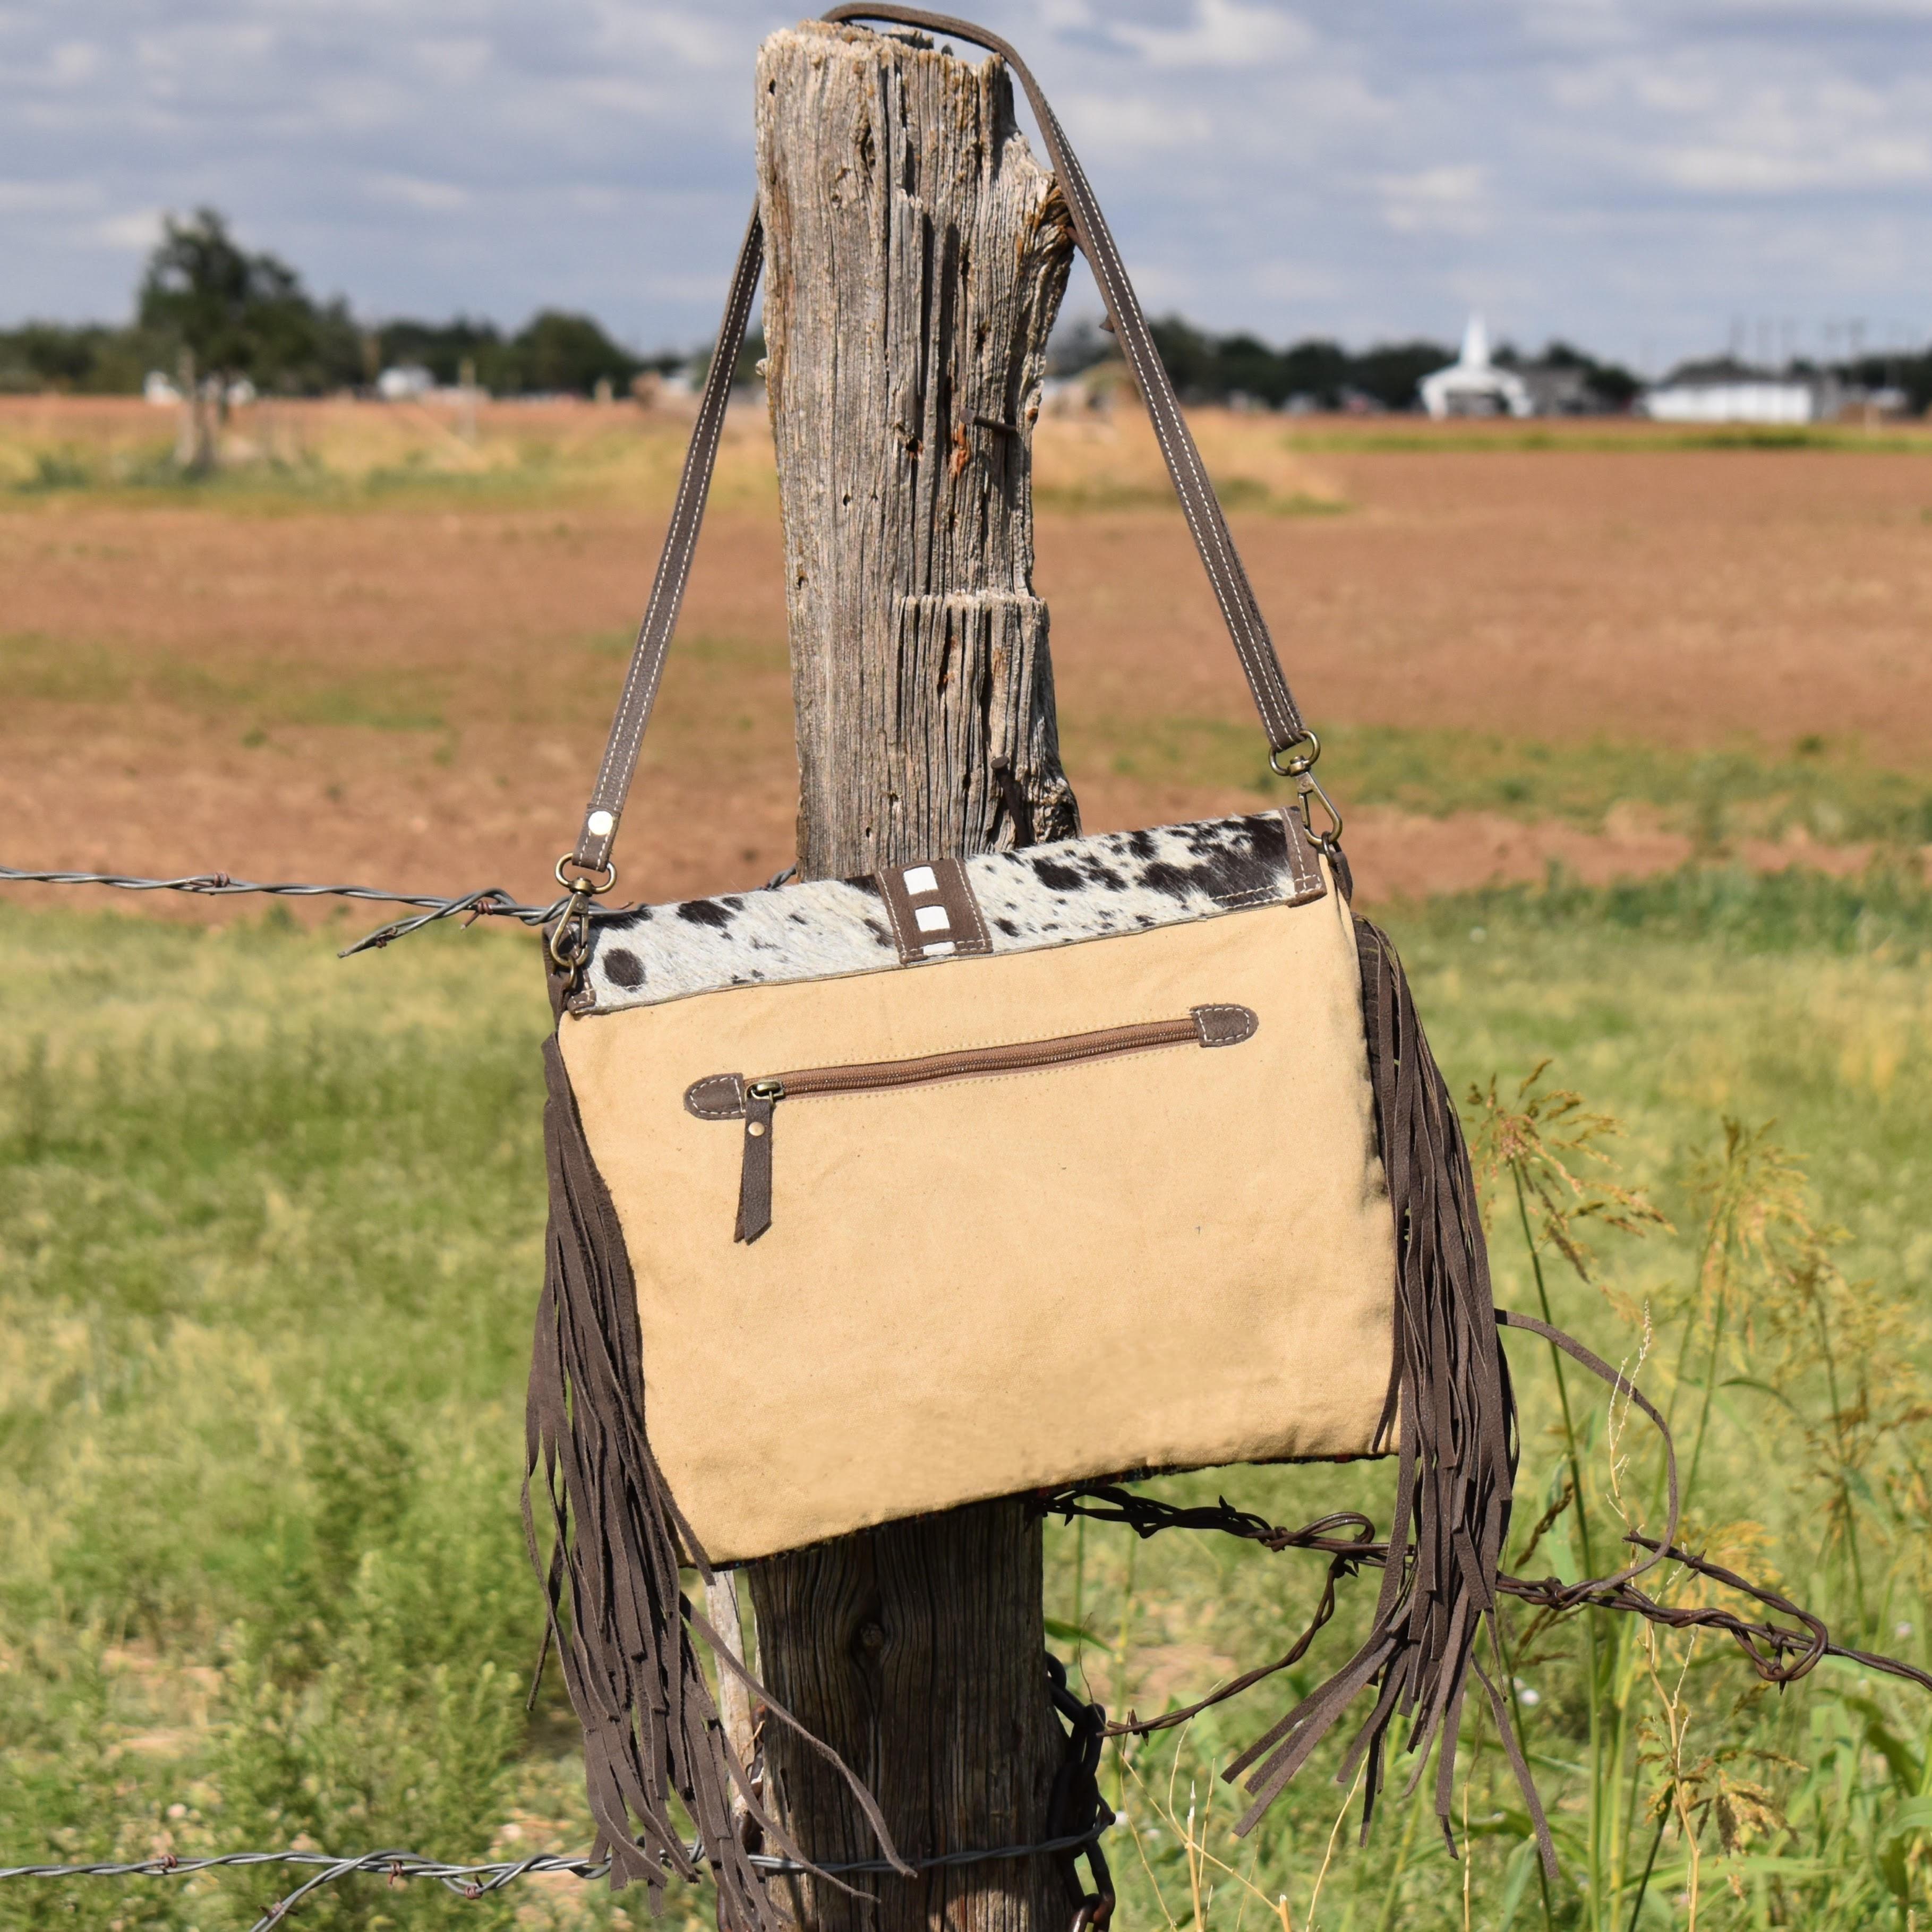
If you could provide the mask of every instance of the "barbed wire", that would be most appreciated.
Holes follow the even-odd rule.
[[[546,1852],[521,1859],[464,1863],[439,1860],[407,1850],[381,1850],[350,1856],[291,1849],[280,1851],[251,1851],[182,1858],[168,1852],[146,1860],[0,1868],[0,1881],[34,1878],[55,1880],[89,1878],[183,1877],[212,1870],[278,1865],[316,1868],[314,1875],[266,1908],[250,1932],[271,1932],[304,1899],[323,1887],[358,1875],[380,1875],[392,1886],[416,1879],[434,1881],[459,1897],[476,1902],[526,1876],[563,1875],[591,1881],[608,1875],[610,1861]],[[916,1873],[1084,1850],[1120,1821],[1111,1808],[1102,1805],[1088,1829],[1034,1844],[938,1854],[910,1862]],[[811,1863],[756,1852],[748,1861],[766,1876],[892,1875],[898,1869],[881,1858]],[[704,1846],[695,1841],[686,1849],[693,1864],[703,1862]]]
[[[1538,1614],[1529,1635],[1546,1622],[1582,1608],[1630,1613],[1666,1628],[1708,1630],[1732,1637],[1762,1681],[1780,1685],[1797,1682],[1828,1655],[1932,1690],[1932,1673],[1904,1660],[1838,1643],[1823,1619],[1778,1592],[1674,1544],[1666,1546],[1633,1531],[1623,1540],[1796,1621],[1801,1629],[1742,1617],[1718,1605],[1668,1605],[1628,1581],[1602,1586],[1497,1574],[1496,1592],[1531,1606]],[[1220,1499],[1214,1505],[1182,1506],[1108,1484],[1082,1484],[1046,1494],[1036,1505],[1042,1514],[1120,1523],[1144,1540],[1170,1528],[1217,1532],[1256,1543],[1276,1553],[1294,1548],[1324,1556],[1330,1560],[1328,1584],[1312,1623],[1286,1658],[1237,1678],[1195,1704],[1144,1720],[1133,1713],[1107,1726],[1110,1736],[1143,1735],[1175,1727],[1296,1662],[1334,1611],[1335,1583],[1360,1567],[1384,1568],[1390,1556],[1388,1542],[1376,1540],[1372,1520],[1356,1511],[1336,1512],[1298,1528],[1285,1528]]]
[[[406,893],[358,885],[243,880],[219,871],[166,878],[74,871],[36,871],[0,866],[0,883],[101,886],[135,892],[175,891],[210,898],[254,894],[286,898],[333,897],[424,908],[417,916],[391,922],[343,950],[343,958],[382,946],[428,925],[447,919],[506,916],[532,928],[550,923],[572,904],[568,893],[542,904],[522,904],[502,887],[486,887],[455,896]],[[591,907],[588,913],[592,920],[620,916],[629,908]]]

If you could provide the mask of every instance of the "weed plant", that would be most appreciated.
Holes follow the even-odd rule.
[[[521,1398],[543,1220],[536,1046],[547,1021],[532,941],[490,931],[434,934],[347,964],[285,920],[207,930],[0,907],[0,1862],[302,1845],[482,1856],[586,1845],[573,1731],[554,1680],[524,1712],[538,1614],[516,1510]],[[1932,1161],[1932,911],[1901,880],[1810,884],[1684,878],[1612,896],[1570,887],[1434,902],[1394,917],[1438,1052],[1468,1105],[1492,1214],[1499,1300],[1554,1318],[1640,1375],[1672,1418],[1686,1472],[1686,1541],[1816,1607],[1845,1640],[1925,1660],[1927,1168]],[[1472,1715],[1456,1798],[1460,1863],[1397,1780],[1367,1849],[1357,1849],[1330,1744],[1250,1840],[1217,1768],[1348,1651],[1374,1594],[1361,1578],[1307,1661],[1186,1729],[1111,1755],[1106,1785],[1129,1821],[1110,1838],[1125,1926],[1396,1928],[1898,1925],[1925,1922],[1932,1699],[1840,1663],[1783,1693],[1761,1689],[1729,1644],[1592,1617],[1505,1614],[1513,1697],[1563,1858],[1546,1893],[1492,1724]],[[1109,1706],[1150,1714],[1285,1650],[1314,1606],[1319,1565],[1246,1546],[1076,1526],[1049,1529],[1048,1591],[1056,1646]],[[1659,1524],[1657,1459],[1640,1424],[1516,1336],[1525,1456],[1511,1567],[1570,1577],[1613,1564],[1627,1527]],[[182,1880],[0,1883],[0,1925],[241,1932],[277,1884],[251,1873]],[[642,1907],[566,1880],[480,1903],[358,1880],[302,1908],[317,1928],[609,1920]],[[1339,1507],[1388,1517],[1388,1466],[1216,1472],[1162,1486],[1298,1522]],[[684,1896],[673,1913],[703,1923],[709,1898]]]

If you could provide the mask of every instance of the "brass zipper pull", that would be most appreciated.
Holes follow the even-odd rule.
[[[771,1225],[772,1184],[772,1139],[775,1102],[784,1096],[784,1085],[775,1079],[751,1082],[746,1089],[741,1186],[734,1240],[748,1244],[759,1238]]]

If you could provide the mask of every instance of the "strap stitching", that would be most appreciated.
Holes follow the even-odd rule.
[[[1298,893],[1312,892],[1318,896],[1324,886],[1318,865],[1313,862],[1298,812],[1292,806],[1281,808],[1287,838],[1291,872]]]
[[[914,963],[919,958],[925,942],[922,940],[916,950],[909,942],[902,923],[893,894],[882,874],[874,875],[879,890],[879,896],[884,905],[902,966]]]
[[[755,210],[743,243],[716,355],[718,358],[712,374],[720,400],[707,421],[700,421],[692,456],[704,448],[702,464],[687,459],[671,518],[671,541],[676,544],[679,564],[667,604],[661,596],[662,574],[649,603],[620,700],[617,720],[593,794],[592,809],[603,800],[606,783],[620,752],[632,774],[662,674],[695,548],[728,402],[730,378],[717,374],[725,360],[724,352],[742,332],[762,264],[762,226]],[[632,710],[640,670],[646,678],[642,703]],[[701,471],[695,514],[690,514],[690,500]],[[669,623],[652,626],[661,610],[668,612]],[[643,648],[647,640],[656,646],[646,652]],[[632,728],[623,729],[628,716]]]
[[[1286,685],[1249,585],[1245,601],[1235,594],[1244,585],[1229,568],[1229,557],[1238,569],[1238,558],[1222,522],[1211,544],[1203,536],[1181,472],[1208,502],[1215,500],[1197,448],[1175,410],[1175,439],[1163,418],[1172,406],[1164,382],[1153,380],[1148,355],[1153,344],[1118,250],[1079,163],[1065,141],[1064,130],[1036,88],[1022,63],[1012,58],[1058,164],[1076,204],[1093,259],[1112,308],[1128,316],[1121,340],[1130,358],[1184,510],[1258,706],[1271,736],[1291,741],[1293,721],[1281,710],[1278,694],[1262,672],[1264,664]],[[1256,622],[1261,623],[1262,642],[1254,636]]]
[[[724,1120],[740,1118],[746,1106],[741,1075],[734,1074],[722,1076],[710,1076],[694,1086],[706,1086],[721,1078],[731,1082],[733,1090],[731,1097],[723,1106],[717,1107],[706,1106],[703,1101],[687,1096],[687,1108],[692,1114],[708,1120]]]
[[[1199,1016],[1231,1015],[1239,1016],[1240,1030],[1203,1043],[1213,1046],[1244,1043],[1258,1030],[1258,1017],[1252,1009],[1237,1004],[1210,1004],[1198,1006],[1193,1010]]]
[[[890,4],[835,7],[824,16],[829,22],[873,16],[956,34],[987,47],[1012,68],[1032,106],[1069,202],[1076,232],[1109,302],[1186,522],[1272,748],[1292,742],[1303,727],[1267,625],[1114,239],[1066,132],[1025,63],[1006,40],[968,21]],[[619,819],[627,800],[694,556],[728,405],[731,375],[764,260],[761,212],[755,206],[741,247],[705,395],[676,497],[666,542],[574,853],[578,862],[602,866],[614,842],[616,826],[600,836],[589,832],[589,818],[601,808]],[[1242,893],[1216,902],[1229,904],[1256,896]]]

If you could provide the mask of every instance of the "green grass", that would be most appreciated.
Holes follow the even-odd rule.
[[[1096,472],[1073,482],[1036,484],[1033,492],[1036,508],[1071,512],[1107,512],[1144,508],[1172,510],[1174,500],[1172,484],[1166,481],[1137,482]],[[1236,474],[1215,476],[1212,480],[1217,499],[1224,511],[1256,512],[1282,517],[1326,517],[1346,514],[1353,507],[1345,501],[1302,490],[1278,491],[1259,478]]]
[[[536,1047],[547,1020],[533,940],[485,931],[432,934],[351,963],[284,920],[208,932],[10,905],[0,915],[0,1862],[312,1841],[338,1850],[404,1844],[452,1856],[585,1844],[572,1736],[554,1678],[534,1718],[520,1708],[538,1616],[516,1514],[522,1392],[543,1217]],[[1644,1373],[1688,1439],[1711,1391],[1691,1532],[1878,1646],[1928,1660],[1926,1425],[1880,1426],[1900,1388],[1922,1406],[1932,1287],[1932,903],[1901,879],[1753,880],[1720,873],[1598,893],[1565,885],[1438,901],[1391,916],[1438,1052],[1459,1092],[1500,1072],[1504,1100],[1537,1064],[1624,1123],[1616,1160],[1680,1232],[1591,1238],[1601,1266],[1586,1286],[1540,1247],[1556,1316],[1615,1359],[1635,1353],[1632,1316],[1648,1304],[1660,1337]],[[1928,1796],[1932,1701],[1837,1665],[1775,1697],[1717,1640],[1664,1639],[1658,1652],[1691,1730],[1673,1762],[1634,1643],[1569,1622],[1532,1640],[1512,1616],[1530,1744],[1566,1856],[1548,1924],[1624,1928],[1654,1792],[1674,1784],[1701,1813],[1702,1924],[1902,1928],[1929,1903],[1910,1804]],[[1111,1704],[1150,1713],[1282,1651],[1313,1605],[1317,1568],[1306,1557],[1089,1528],[1048,1532],[1048,1612],[1095,1636],[1077,1662]],[[1308,1665],[1107,1771],[1134,1824],[1111,1841],[1128,1927],[1192,1923],[1190,1858],[1203,1876],[1203,1924],[1234,1928],[1246,1892],[1202,1860],[1234,1863],[1256,1888],[1246,1916],[1264,1927],[1283,1893],[1299,1932],[1341,1801],[1330,1745],[1253,1841],[1237,1848],[1211,1772],[1346,1653],[1374,1589],[1360,1578]],[[1809,1220],[1842,1222],[1832,1318],[1878,1323],[1856,1362],[1874,1408],[1834,1438],[1817,1353],[1772,1320],[1792,1279],[1736,1250],[1741,1350],[1705,1356],[1695,1294],[1707,1192],[1724,1166],[1726,1117],[1774,1130],[1810,1167]],[[1460,1926],[1462,1874],[1396,1787],[1366,1852],[1340,1834],[1314,1922],[1358,1929]],[[222,1932],[248,1924],[271,1882],[0,1886],[0,1924]],[[1490,1733],[1470,1751],[1471,1923],[1545,1924],[1516,1799]],[[537,1889],[478,1906],[367,1882],[303,1909],[319,1927],[607,1917],[619,1908],[593,1888]],[[1390,1469],[1234,1470],[1163,1486],[1180,1497],[1228,1496],[1288,1522],[1349,1506],[1387,1518]],[[1570,1466],[1546,1359],[1519,1340],[1526,1526]],[[1605,1534],[1602,1405],[1572,1383],[1590,1520]],[[1683,1923],[1685,1844],[1667,1827],[1640,1924]],[[1535,1305],[1528,1249],[1503,1215],[1494,1234],[1499,1300]],[[1530,1569],[1580,1562],[1576,1510],[1562,1514]],[[1626,1483],[1648,1498],[1650,1452],[1635,1442]]]
[[[602,500],[658,504],[674,490],[684,454],[685,426],[619,410],[486,426],[473,445],[428,410],[270,405],[237,416],[214,469],[196,473],[176,462],[171,434],[50,436],[27,424],[0,428],[0,513],[32,514],[54,501],[84,497],[94,505],[197,508],[229,515],[314,512],[522,510]],[[776,480],[768,446],[742,450],[734,442],[722,453],[712,501],[776,504]]]
[[[83,644],[38,632],[0,632],[0,703],[23,700],[96,704],[148,701],[212,718],[245,717],[256,728],[323,724],[400,731],[436,731],[447,728],[443,710],[448,681],[407,668],[380,669],[347,679],[318,674],[318,667],[304,662],[266,662],[226,674],[170,656],[101,644]]]
[[[1321,777],[1342,806],[1384,804],[1431,815],[1484,810],[1528,821],[1553,819],[1598,832],[1618,806],[1642,808],[1652,824],[1691,836],[1708,852],[1742,837],[1780,838],[1797,831],[1824,843],[1868,840],[1914,845],[1932,842],[1932,776],[1875,766],[1855,742],[1809,736],[1781,750],[1746,741],[1706,752],[1600,739],[1560,746],[1521,737],[1322,723]],[[1121,774],[1146,781],[1237,786],[1263,796],[1286,796],[1288,788],[1270,772],[1251,726],[1234,720],[1178,717],[1147,720],[1114,718],[1064,728],[1070,766],[1095,758]]]

